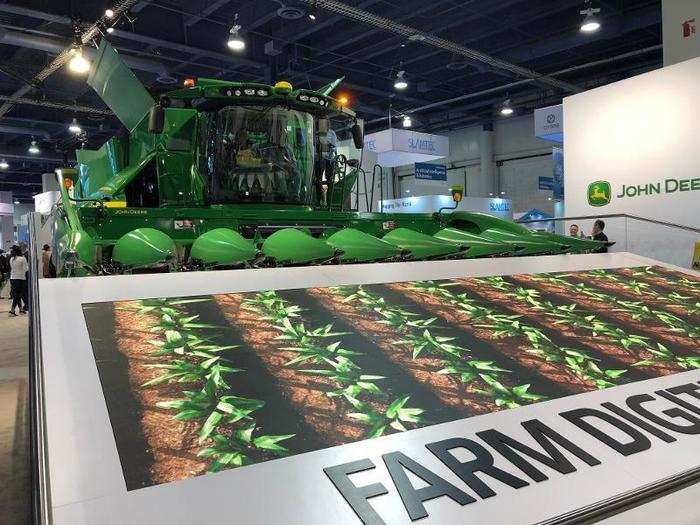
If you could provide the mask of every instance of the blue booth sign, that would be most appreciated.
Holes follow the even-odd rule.
[[[416,180],[417,183],[432,184],[447,184],[447,166],[437,164],[419,163],[415,163],[414,171]]]

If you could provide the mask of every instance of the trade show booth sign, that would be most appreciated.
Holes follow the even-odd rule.
[[[365,136],[365,149],[378,154],[378,163],[384,167],[394,167],[435,160],[449,156],[449,138],[445,136],[421,133],[403,129],[390,129]]]

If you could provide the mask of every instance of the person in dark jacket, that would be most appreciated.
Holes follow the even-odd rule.
[[[597,241],[608,242],[608,236],[604,233],[605,223],[603,220],[597,219],[594,224],[592,231],[592,238]],[[605,246],[596,251],[596,253],[607,253],[609,247]]]

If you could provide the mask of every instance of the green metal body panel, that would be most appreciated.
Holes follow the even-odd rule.
[[[265,255],[280,264],[305,264],[329,260],[335,256],[336,250],[322,239],[316,238],[300,230],[292,228],[286,228],[276,232],[266,239],[262,246],[262,250]]]
[[[445,228],[436,233],[434,236],[439,239],[455,243],[467,249],[467,257],[472,258],[512,254],[514,251],[511,244],[494,241],[454,228]]]
[[[457,254],[463,250],[460,246],[452,242],[442,240],[438,238],[413,230],[406,228],[398,228],[386,234],[383,238],[384,241],[394,245],[410,253],[413,258],[419,260],[441,258]]]
[[[233,265],[242,264],[252,260],[256,257],[257,251],[253,242],[243,237],[237,232],[229,228],[216,228],[201,235],[193,242],[189,259],[196,261],[201,261],[206,265]]]
[[[345,228],[331,235],[326,241],[329,245],[342,252],[341,260],[348,262],[365,262],[384,261],[397,257],[401,254],[402,249],[390,243],[366,233],[353,228]]]
[[[112,256],[114,261],[128,268],[141,268],[159,264],[170,261],[175,257],[175,243],[167,234],[152,228],[138,228],[127,233],[116,242]]]

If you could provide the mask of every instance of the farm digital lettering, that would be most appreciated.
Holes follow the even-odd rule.
[[[700,401],[700,385],[689,383],[651,393],[636,394],[626,398],[624,407],[606,401],[596,408],[575,408],[558,414],[571,425],[571,432],[565,436],[537,419],[520,422],[534,441],[527,445],[493,428],[476,432],[477,440],[460,436],[424,445],[446,468],[453,472],[466,486],[457,486],[400,451],[383,454],[382,459],[410,519],[415,521],[429,516],[423,502],[447,496],[456,505],[464,506],[498,495],[489,483],[489,478],[516,489],[548,480],[548,476],[538,468],[538,463],[562,474],[576,473],[576,468],[562,451],[567,452],[592,467],[602,464],[593,450],[586,450],[576,444],[574,436],[576,432],[585,432],[623,456],[629,456],[648,450],[660,441],[671,443],[677,440],[676,435],[700,435],[700,404],[688,402],[689,397]],[[370,504],[369,500],[390,493],[381,482],[358,487],[350,480],[349,475],[374,469],[378,467],[369,457],[355,461],[325,468],[324,472],[365,525],[382,525],[386,523]],[[649,404],[660,399],[670,401],[678,406],[657,411]],[[495,466],[494,452],[506,459],[515,468],[506,470]],[[475,458],[462,462],[451,451],[466,448]],[[422,479],[428,485],[415,489],[408,476],[407,471]],[[609,434],[603,429],[611,425],[626,435],[624,439]]]

